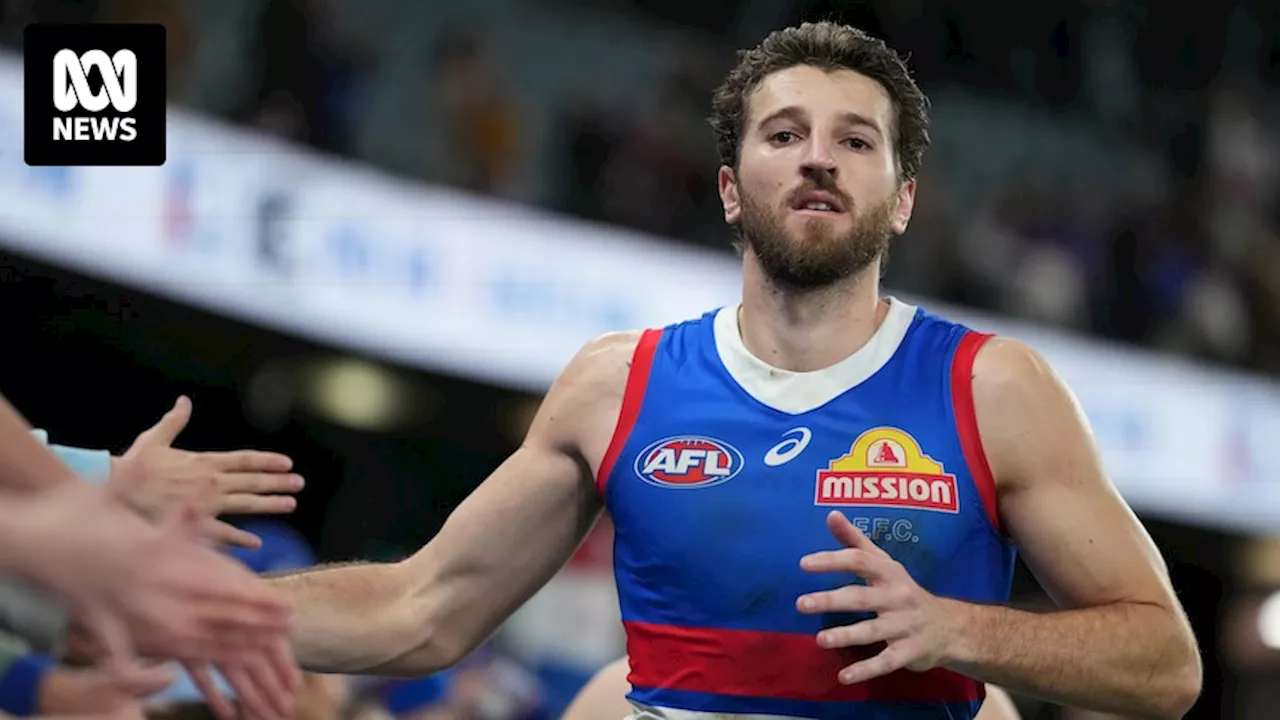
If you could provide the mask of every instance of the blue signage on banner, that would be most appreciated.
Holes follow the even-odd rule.
[[[635,322],[627,301],[615,295],[604,295],[598,292],[585,292],[570,280],[558,282],[551,273],[541,274],[532,268],[518,268],[507,266],[495,269],[489,284],[489,294],[494,308],[506,322],[531,322],[543,325],[577,326],[594,334],[631,328]]]
[[[415,296],[431,289],[438,279],[437,262],[432,253],[421,240],[414,239],[409,242],[392,242],[387,236],[376,233],[374,225],[356,220],[349,220],[335,224],[325,240],[324,246],[327,257],[324,265],[344,281],[363,282],[404,290]]]

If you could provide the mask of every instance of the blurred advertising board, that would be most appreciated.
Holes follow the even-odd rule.
[[[0,56],[0,244],[60,265],[263,326],[423,368],[537,392],[545,389],[583,342],[605,331],[668,324],[737,300],[739,289],[738,263],[730,254],[696,250],[665,240],[400,180],[359,165],[318,155],[176,110],[170,112],[168,162],[158,168],[29,168],[22,161],[22,86],[20,61]],[[1093,424],[1108,467],[1124,495],[1141,510],[1193,522],[1250,530],[1280,529],[1280,453],[1270,451],[1270,439],[1280,438],[1280,384],[923,301],[928,307],[977,328],[1025,339],[1044,354],[1072,386]]]

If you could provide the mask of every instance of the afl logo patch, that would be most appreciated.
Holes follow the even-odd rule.
[[[664,488],[677,489],[705,488],[726,482],[738,474],[744,465],[743,456],[737,449],[725,442],[713,438],[689,435],[671,437],[652,443],[636,456],[635,473],[647,483]]]

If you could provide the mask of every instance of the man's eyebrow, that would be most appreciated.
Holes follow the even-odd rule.
[[[777,120],[788,119],[802,123],[808,120],[808,114],[802,109],[796,106],[786,106],[768,115],[758,123],[758,127],[763,127]],[[846,112],[841,114],[840,118],[846,125],[863,126],[883,136],[885,132],[876,121],[856,112]]]

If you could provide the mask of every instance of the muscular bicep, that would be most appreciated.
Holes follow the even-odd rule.
[[[405,563],[415,580],[416,603],[441,636],[440,642],[458,645],[460,653],[471,650],[553,576],[565,564],[597,520],[604,506],[593,481],[593,464],[602,453],[617,417],[634,341],[632,335],[608,336],[589,345],[577,356],[545,398],[522,445],[455,509],[435,538]]]
[[[982,440],[998,485],[1000,518],[1030,569],[1053,600],[1062,608],[1085,607],[1124,601],[1175,606],[1165,564],[1148,533],[1108,479],[1087,421],[1074,397],[1054,371],[1030,349],[1013,341],[993,339],[981,350],[975,363],[974,398]]]
[[[575,458],[546,447],[526,446],[516,451],[454,511],[438,534],[411,562],[418,564],[429,579],[422,598],[469,650],[498,626],[562,567],[597,519],[601,509],[592,484],[584,479],[584,471]]]

